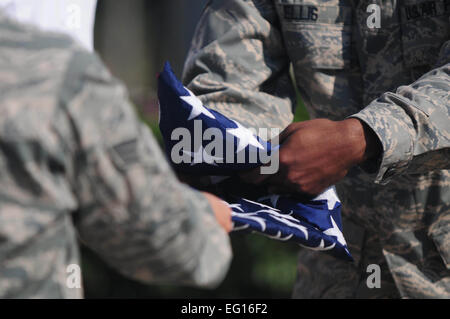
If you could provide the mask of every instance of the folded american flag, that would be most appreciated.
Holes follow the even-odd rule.
[[[312,250],[325,251],[339,258],[353,261],[342,232],[341,205],[333,186],[314,199],[301,201],[293,197],[270,194],[263,188],[244,184],[236,177],[236,173],[267,165],[267,159],[277,155],[278,146],[274,146],[253,133],[238,122],[230,119],[218,112],[204,106],[196,96],[181,84],[172,71],[170,66],[167,62],[163,71],[159,76],[158,94],[160,107],[160,128],[164,140],[166,153],[175,169],[185,174],[201,177],[208,176],[213,183],[212,190],[229,204],[232,210],[233,231],[256,232],[277,240],[296,243]]]

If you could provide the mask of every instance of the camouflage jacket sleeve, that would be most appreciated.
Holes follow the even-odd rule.
[[[251,1],[235,0],[215,0],[209,2],[203,13],[194,37],[191,49],[186,62],[183,77],[183,81],[202,101],[205,105],[221,112],[227,116],[241,122],[247,126],[257,129],[262,128],[277,128],[282,129],[291,123],[293,116],[292,110],[295,98],[295,91],[289,75],[290,62],[284,46],[277,15],[272,1],[266,0]]]
[[[360,119],[369,125],[378,136],[383,148],[383,153],[377,163],[368,164],[377,172],[375,182],[385,184],[394,176],[404,173],[420,173],[436,169],[450,169],[450,40],[443,45],[440,55],[438,67],[424,75],[415,82],[410,85],[399,87],[395,93],[385,93],[360,112],[352,116]]]
[[[212,209],[203,195],[178,182],[149,129],[139,121],[127,97],[124,87],[115,81],[95,56],[80,52],[74,55],[67,76],[66,92],[63,99],[71,122],[73,138],[66,138],[77,142],[67,146],[73,153],[74,161],[72,175],[74,193],[78,196],[79,208],[74,219],[81,240],[95,251],[112,266],[127,276],[146,282],[155,282],[159,281],[200,286],[215,286],[224,278],[231,258],[231,252],[228,236],[216,222]]]

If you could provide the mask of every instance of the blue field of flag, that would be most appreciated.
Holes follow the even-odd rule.
[[[160,107],[160,129],[164,140],[166,155],[176,171],[193,176],[208,177],[214,185],[214,193],[226,201],[232,210],[233,232],[255,232],[280,241],[293,242],[309,249],[323,251],[345,260],[353,261],[342,232],[341,204],[333,186],[314,199],[299,200],[293,196],[283,196],[268,193],[265,189],[243,184],[236,175],[236,173],[263,166],[271,156],[275,156],[278,148],[256,135],[237,121],[207,107],[194,94],[181,84],[172,71],[170,66],[167,62],[158,79],[158,95]]]

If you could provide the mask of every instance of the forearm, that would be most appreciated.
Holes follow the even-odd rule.
[[[375,133],[383,148],[377,163],[371,166],[377,166],[377,173],[376,182],[385,183],[393,176],[407,172],[416,173],[434,169],[445,169],[450,167],[449,153],[450,141],[450,63],[428,73],[411,85],[401,87],[394,93],[385,93],[362,111],[352,116],[361,120]]]
[[[375,161],[381,155],[382,151],[382,146],[375,132],[367,125],[362,121],[356,118],[351,118],[340,122],[342,130],[346,132],[345,134],[346,138],[350,141],[353,154],[353,161],[352,165],[359,165],[363,164],[368,161]]]
[[[71,156],[74,160],[74,167],[70,171],[74,192],[77,196],[78,214],[74,220],[81,239],[107,262],[119,271],[133,278],[147,282],[157,281],[176,282],[205,286],[215,284],[224,277],[231,258],[231,251],[227,234],[216,221],[213,210],[205,196],[182,184],[178,181],[155,139],[147,127],[140,122],[128,100],[124,87],[114,79],[98,60],[89,55],[82,55],[78,58],[87,65],[83,72],[69,75],[72,81],[79,80],[81,88],[75,92],[73,98],[66,99],[67,117],[72,120],[73,140],[77,142],[70,145]],[[210,257],[213,262],[207,264]]]
[[[138,155],[139,161],[119,171],[114,170],[107,162],[118,160],[107,153],[94,155],[90,162],[106,174],[96,175],[97,181],[91,188],[94,198],[91,208],[85,207],[80,213],[77,224],[81,238],[109,264],[125,275],[144,282],[172,282],[200,286],[213,286],[222,280],[226,272],[231,256],[228,235],[217,222],[209,200],[202,194],[178,182],[150,134],[143,128],[148,137],[142,138],[142,143],[138,142]]]

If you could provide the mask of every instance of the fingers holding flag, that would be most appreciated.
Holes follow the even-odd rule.
[[[237,231],[256,232],[273,239],[292,242],[317,250],[323,250],[345,260],[352,260],[351,256],[344,241],[340,240],[342,227],[341,218],[341,205],[335,192],[321,192],[344,174],[346,166],[342,164],[347,157],[337,154],[341,137],[333,134],[341,129],[334,121],[318,120],[293,124],[270,142],[266,142],[250,129],[214,110],[208,108],[191,92],[182,85],[172,72],[170,67],[167,63],[159,78],[160,126],[164,141],[166,153],[181,180],[198,189],[205,191],[219,225],[227,231]],[[213,142],[210,138],[203,139],[207,130],[220,133]],[[180,153],[201,156],[185,159],[172,156]],[[172,140],[174,136],[189,136],[179,140]],[[196,145],[196,137],[201,137],[200,145]],[[221,161],[208,161],[215,156]],[[237,177],[250,183],[243,183]],[[210,193],[220,195],[219,199]],[[211,147],[209,152],[204,151]]]
[[[225,231],[229,233],[232,229],[231,210],[229,206],[224,202],[215,196],[209,193],[203,192],[203,195],[206,197],[210,204],[214,212],[216,219],[218,223]]]
[[[279,170],[272,175],[262,175],[257,169],[241,174],[241,178],[249,183],[267,186],[271,192],[283,194],[287,193],[317,195],[346,176],[350,168],[365,161],[369,157],[378,152],[367,152],[370,135],[364,128],[360,121],[355,119],[349,119],[337,122],[324,119],[314,120],[291,124],[279,136],[280,145],[279,154]]]

